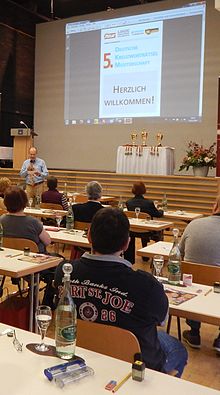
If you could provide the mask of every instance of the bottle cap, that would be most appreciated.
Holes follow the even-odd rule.
[[[70,279],[70,275],[73,269],[72,265],[69,263],[65,263],[64,265],[63,263],[62,269],[64,273],[64,277],[67,279]]]

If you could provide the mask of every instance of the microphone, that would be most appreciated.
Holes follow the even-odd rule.
[[[37,136],[38,136],[38,135],[34,130],[30,128],[31,132],[30,132],[32,137]],[[21,119],[20,124],[23,125],[28,129],[29,129],[28,125],[23,121]]]
[[[23,125],[28,129],[29,129],[28,125],[26,123],[21,120],[20,123],[22,125]]]

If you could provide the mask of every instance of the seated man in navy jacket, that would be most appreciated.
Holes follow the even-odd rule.
[[[91,222],[93,217],[97,211],[103,208],[99,200],[101,198],[102,192],[102,188],[101,184],[96,181],[92,181],[87,184],[85,189],[88,199],[89,200],[85,203],[81,203],[75,204],[72,206],[74,217],[74,221],[89,222]]]
[[[187,361],[187,353],[185,348],[180,342],[163,331],[157,331],[157,326],[162,324],[166,318],[168,310],[168,300],[162,285],[149,273],[140,270],[134,271],[130,263],[120,256],[129,244],[129,222],[126,216],[121,210],[114,208],[103,208],[97,212],[93,218],[88,237],[92,245],[92,254],[86,253],[78,260],[72,261],[73,269],[71,276],[71,293],[77,308],[78,318],[120,327],[128,330],[134,333],[139,341],[144,362],[148,368],[167,373],[174,370],[178,371],[176,376],[180,377]],[[61,294],[63,274],[61,264],[56,268],[55,279],[55,285]]]

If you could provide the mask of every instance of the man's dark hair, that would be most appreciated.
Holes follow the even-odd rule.
[[[90,230],[92,242],[92,246],[94,251],[102,254],[112,254],[119,251],[124,247],[128,240],[129,234],[129,223],[128,219],[124,213],[120,210],[116,208],[103,208],[98,211],[93,218]]]
[[[133,185],[132,189],[132,193],[135,195],[142,195],[146,193],[146,188],[143,182],[139,181],[140,182],[135,182]]]
[[[28,200],[27,195],[25,192],[25,191],[18,187],[10,187],[5,191],[4,202],[4,203],[9,213],[16,213],[22,210],[27,206]]]
[[[47,185],[50,191],[51,190],[55,190],[57,187],[57,178],[53,176],[49,176],[47,179]]]

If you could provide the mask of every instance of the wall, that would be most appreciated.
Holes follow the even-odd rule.
[[[35,73],[35,129],[39,134],[36,143],[39,148],[40,154],[46,160],[49,167],[54,168],[63,168],[115,171],[117,146],[129,142],[132,128],[127,125],[91,125],[86,127],[82,125],[64,126],[63,117],[64,99],[64,27],[67,19],[38,25],[37,30]],[[220,68],[220,56],[219,35],[220,13],[214,9],[214,0],[209,0],[207,6],[207,18],[205,48],[205,62],[203,116],[203,123],[189,124],[150,124],[137,123],[137,129],[146,128],[149,132],[148,144],[155,144],[155,133],[159,131],[164,133],[163,144],[175,147],[176,151],[176,167],[175,174],[178,174],[178,169],[181,159],[185,154],[186,146],[189,139],[205,145],[209,145],[216,140],[217,107],[218,81],[218,76]],[[177,7],[188,3],[182,0],[168,1],[134,7],[134,12],[139,12],[142,6],[148,11],[172,7]],[[117,16],[124,15],[127,9],[117,10]],[[70,20],[79,20],[78,17]],[[215,174],[214,169],[210,174]]]

